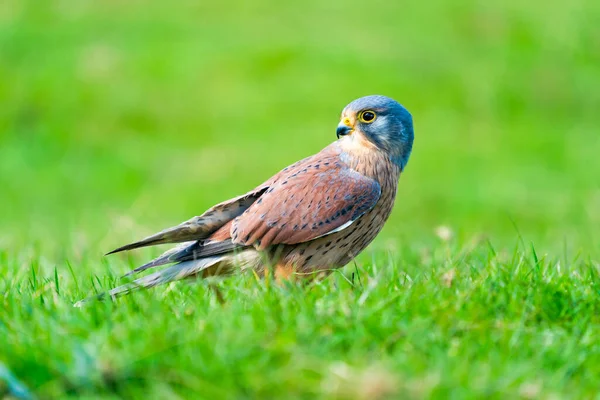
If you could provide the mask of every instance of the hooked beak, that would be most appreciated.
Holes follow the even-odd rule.
[[[345,136],[351,134],[354,130],[349,119],[348,118],[344,118],[340,123],[337,128],[336,133],[338,140],[341,136]]]

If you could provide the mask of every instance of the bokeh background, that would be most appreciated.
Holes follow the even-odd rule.
[[[335,139],[335,128],[341,108],[355,97],[378,93],[394,97],[414,114],[416,138],[413,156],[401,182],[396,211],[375,247],[398,241],[426,241],[434,237],[434,228],[443,224],[461,236],[483,235],[504,246],[516,243],[517,232],[548,251],[564,252],[565,245],[575,251],[593,252],[600,230],[600,5],[597,1],[545,2],[491,2],[468,0],[453,2],[306,2],[301,5],[271,4],[265,1],[216,3],[151,1],[71,1],[35,2],[4,0],[0,5],[0,242],[5,246],[37,245],[57,257],[86,248],[98,253],[198,214],[216,202],[248,190],[288,164],[317,151]]]
[[[598,269],[600,232],[600,2],[596,0],[546,1],[306,1],[296,4],[261,0],[221,2],[146,0],[1,0],[0,5],[0,395],[16,392],[16,378],[44,398],[103,394],[109,397],[189,397],[272,398],[288,392],[305,399],[328,393],[337,398],[382,398],[376,393],[408,393],[417,399],[436,393],[441,398],[592,397],[597,390],[600,359],[598,336]],[[241,275],[219,284],[227,304],[205,286],[174,285],[78,310],[71,308],[74,301],[117,284],[117,277],[161,250],[151,249],[104,259],[104,252],[198,215],[213,204],[245,192],[296,160],[314,153],[333,141],[340,111],[353,98],[376,93],[396,98],[413,113],[416,137],[413,155],[402,178],[394,214],[375,242],[343,273],[310,287],[275,288]]]

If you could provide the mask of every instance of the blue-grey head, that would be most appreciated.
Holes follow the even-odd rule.
[[[337,128],[337,135],[341,142],[353,141],[357,144],[364,143],[365,138],[367,144],[373,145],[387,154],[392,161],[404,169],[411,153],[414,137],[412,116],[402,105],[390,98],[379,95],[371,95],[354,100],[343,109],[340,123]]]

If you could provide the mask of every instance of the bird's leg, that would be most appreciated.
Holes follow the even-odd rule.
[[[324,269],[316,268],[315,270],[308,272],[304,272],[295,265],[293,264],[280,262],[275,267],[274,272],[276,281],[280,283],[286,280],[288,281],[299,282],[303,285],[306,285],[318,280],[326,278],[334,269]]]
[[[214,283],[209,283],[209,287],[213,290],[216,296],[217,301],[222,305],[226,303],[225,297],[224,296],[218,286]]]
[[[280,283],[285,280],[296,280],[300,277],[296,273],[297,270],[293,264],[285,263],[279,263],[274,267],[274,272],[275,280]]]
[[[266,251],[261,251],[262,265],[262,269],[259,273],[260,276],[262,272],[262,276],[268,284],[272,278],[276,277],[276,272],[277,266],[280,260],[281,254],[284,246],[277,246]]]

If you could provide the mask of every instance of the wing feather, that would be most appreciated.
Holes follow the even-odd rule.
[[[253,245],[261,249],[276,244],[295,244],[311,240],[331,233],[348,226],[374,207],[381,194],[381,188],[378,182],[355,171],[341,161],[337,153],[310,158],[283,171],[271,182],[268,190],[240,216],[234,219],[231,233],[233,242],[242,245]]]
[[[238,197],[229,200],[214,206],[200,216],[197,216],[179,225],[165,230],[137,242],[120,247],[106,254],[107,255],[123,251],[149,246],[167,243],[178,243],[205,239],[228,222],[248,209],[269,187],[263,185],[250,192]]]

